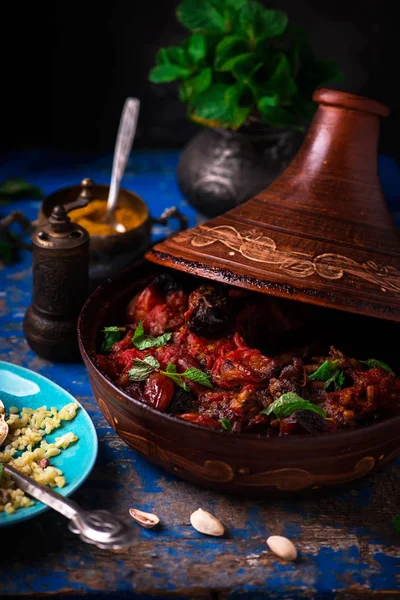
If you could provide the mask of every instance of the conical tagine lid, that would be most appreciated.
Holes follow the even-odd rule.
[[[388,115],[388,108],[375,101],[349,94],[325,89],[316,92],[313,97],[319,106],[301,149],[283,174],[264,191],[242,205],[201,225],[177,235],[157,245],[146,255],[149,260],[192,274],[273,295],[400,322],[400,249],[399,238],[382,194],[377,169],[377,152],[380,118]]]

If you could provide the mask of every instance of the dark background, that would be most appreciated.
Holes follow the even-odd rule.
[[[157,85],[148,83],[147,74],[154,62],[155,53],[160,46],[178,43],[186,33],[175,19],[176,0],[118,0],[113,2],[49,3],[2,3],[0,41],[2,48],[1,125],[0,146],[3,151],[16,148],[44,146],[57,149],[112,150],[123,102],[128,95],[137,96],[141,99],[141,114],[136,147],[180,147],[197,128],[186,119],[185,106],[179,102],[175,84]],[[292,22],[306,26],[310,40],[321,58],[335,58],[345,73],[345,82],[335,87],[377,99],[392,106],[392,117],[382,124],[381,151],[398,157],[399,120],[396,111],[399,103],[398,62],[399,32],[393,5],[387,0],[279,0],[275,2],[264,0],[265,5],[286,10]]]

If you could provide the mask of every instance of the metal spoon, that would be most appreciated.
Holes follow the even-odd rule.
[[[101,221],[111,225],[119,233],[123,233],[127,230],[123,225],[115,220],[114,214],[117,204],[120,185],[126,166],[132,146],[136,131],[140,106],[140,101],[136,98],[127,98],[125,102],[120,121],[114,153],[111,182],[108,196],[106,212]]]
[[[0,399],[0,446],[2,445],[8,435],[9,429],[8,425],[5,420],[5,408],[4,404]]]
[[[75,502],[62,496],[51,489],[38,483],[7,464],[3,464],[4,471],[10,475],[19,488],[31,496],[62,514],[70,520],[69,529],[80,537],[85,543],[93,544],[102,549],[117,550],[127,550],[134,541],[136,534],[132,527],[123,519],[114,515],[107,510],[86,511],[80,508]]]

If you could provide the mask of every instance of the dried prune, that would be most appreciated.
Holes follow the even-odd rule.
[[[232,322],[233,314],[232,306],[228,294],[224,288],[203,285],[189,295],[189,309],[185,315],[190,331],[197,335],[208,338],[215,338],[219,337],[228,331]]]
[[[303,433],[316,434],[326,433],[328,431],[332,430],[332,423],[320,415],[312,411],[306,410],[297,410],[288,417],[284,419],[280,422],[280,434],[299,434]]]

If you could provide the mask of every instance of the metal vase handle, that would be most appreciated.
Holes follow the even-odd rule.
[[[179,225],[178,231],[185,231],[188,227],[188,218],[182,213],[181,213],[177,207],[173,206],[173,207],[166,208],[160,216],[161,217],[155,218],[151,217],[152,224],[159,224],[163,226],[168,225],[170,219],[175,219],[178,221]]]

